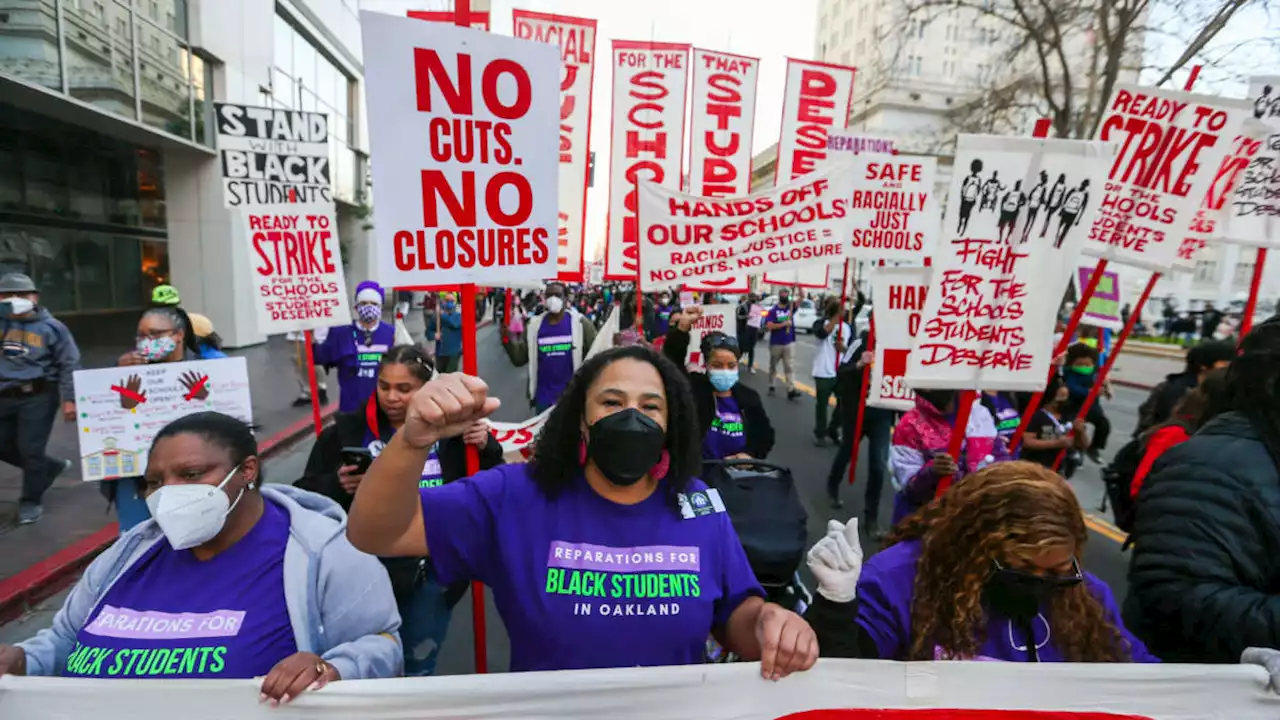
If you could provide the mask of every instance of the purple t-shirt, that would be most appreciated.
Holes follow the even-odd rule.
[[[537,386],[534,402],[539,407],[549,407],[557,402],[573,375],[573,324],[577,320],[568,312],[564,312],[559,323],[552,323],[546,318],[540,326],[537,339],[538,367]]]
[[[707,633],[726,624],[732,612],[748,597],[762,594],[733,527],[714,494],[696,480],[680,510],[668,498],[665,482],[645,501],[631,506],[615,504],[595,493],[581,476],[553,499],[544,494],[532,479],[528,463],[498,467],[420,494],[431,561],[442,585],[473,579],[489,585],[511,640],[511,671],[524,671],[692,664],[703,662]]]
[[[444,484],[442,470],[438,454],[439,442],[433,444],[430,450],[420,478],[419,488],[439,487]],[[373,457],[377,458],[385,448],[386,443],[374,435],[371,430],[366,430],[365,439],[365,445]]]
[[[912,640],[911,606],[921,549],[920,541],[906,541],[892,545],[866,561],[857,585],[857,623],[875,641],[880,659],[906,661]],[[985,639],[975,660],[1024,662],[1030,660],[1026,635],[1008,619],[989,611]],[[1159,662],[1140,641],[1124,627],[1110,587],[1086,571],[1083,581],[1091,593],[1103,606],[1107,620],[1117,626],[1129,645],[1133,662]],[[1046,617],[1049,611],[1046,606],[1032,624],[1040,662],[1062,662],[1064,657],[1053,642]],[[934,652],[937,659],[945,659],[940,649]]]
[[[190,550],[175,551],[163,538],[121,576],[94,610],[77,636],[77,643],[61,674],[70,677],[147,679],[202,678],[251,678],[265,676],[280,661],[298,651],[285,599],[283,561],[291,523],[286,510],[266,500],[262,517],[240,541],[208,561],[199,561]]]
[[[716,415],[704,438],[702,447],[704,459],[722,459],[734,454],[745,452],[746,446],[744,427],[738,405],[732,397],[716,397]]]
[[[987,395],[995,410],[994,417],[998,437],[1004,441],[1007,448],[1020,422],[1020,414],[1011,402],[1003,394]]]
[[[659,305],[655,307],[655,317],[657,325],[656,331],[656,336],[665,336],[669,329],[670,317],[677,308],[673,305]]]
[[[793,324],[787,327],[770,331],[770,346],[780,346],[795,343],[795,329]],[[770,309],[765,319],[765,324],[790,321],[795,307],[793,303],[785,307],[776,305]]]

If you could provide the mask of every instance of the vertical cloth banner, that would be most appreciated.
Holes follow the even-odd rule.
[[[1252,117],[1264,127],[1259,137],[1255,137],[1258,146],[1236,187],[1231,203],[1227,231],[1222,239],[1227,242],[1261,248],[1280,248],[1280,76],[1251,78],[1249,100],[1253,108]]]
[[[332,203],[329,158],[328,123],[325,114],[224,103],[214,103],[217,141],[223,179],[224,206],[229,208],[284,204],[296,201],[306,203]]]
[[[361,15],[374,185],[380,188],[374,210],[380,270],[384,285],[408,287],[460,283],[510,285],[512,280],[538,280],[556,274],[559,52],[556,48],[471,29],[365,11]]]
[[[260,333],[271,334],[344,325],[351,323],[350,305],[344,275],[333,204],[285,204],[281,205],[241,207],[240,213],[243,220],[254,285],[254,300]]]
[[[1121,314],[1121,285],[1118,273],[1111,271],[1104,271],[1103,276],[1100,280],[1081,317],[1081,323],[1091,326],[1113,330],[1121,330],[1125,324]],[[1079,292],[1087,288],[1095,268],[1091,265],[1079,266],[1077,271],[1076,286]]]
[[[583,251],[585,234],[586,202],[588,184],[590,132],[595,56],[596,20],[539,13],[513,8],[514,33],[517,38],[547,43],[559,47],[561,63],[559,121],[558,249],[557,279],[566,282],[581,282],[585,280]]]
[[[1101,209],[1084,245],[1085,254],[1162,273],[1173,268],[1194,219],[1248,113],[1249,105],[1244,101],[1120,84],[1104,110],[1096,139],[1116,143],[1118,149],[1100,193],[1095,185],[1091,194],[1100,198]],[[1047,214],[1062,214],[1071,188],[1055,180],[1046,199]]]
[[[759,59],[694,48],[692,59],[692,75],[690,137],[689,193],[706,197],[737,197],[749,194],[751,190],[752,145]],[[718,278],[708,278],[688,288],[692,290],[731,293],[749,293],[749,275],[740,274]]]
[[[609,193],[605,255],[607,280],[632,281],[637,277],[639,258],[636,185],[638,181],[648,181],[677,190],[681,188],[690,44],[613,40],[611,62],[613,82],[609,172]]]
[[[874,352],[875,356],[866,401],[867,406],[906,412],[914,407],[915,394],[905,381],[908,358],[912,344],[912,338],[919,333],[932,267],[876,267],[871,276],[872,296],[875,300],[876,332]]]
[[[940,209],[935,196],[936,158],[922,157],[858,154],[853,159],[854,188],[851,199],[852,239],[849,246],[849,256],[857,259],[920,262],[931,256],[940,234]]]
[[[908,361],[907,381],[912,388],[1031,391],[1043,389],[1053,349],[1054,320],[1066,286],[1078,263],[1081,246],[1100,208],[1070,193],[1065,197],[1049,237],[1034,237],[1041,221],[1024,198],[1028,188],[1049,178],[1058,178],[1075,193],[1083,194],[1103,183],[1115,149],[1102,142],[960,135],[943,229],[945,241],[937,248],[922,324]],[[977,182],[999,183],[1001,191],[993,203],[970,191]]]

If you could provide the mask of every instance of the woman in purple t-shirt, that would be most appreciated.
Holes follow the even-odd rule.
[[[741,657],[761,660],[763,676],[774,679],[811,667],[817,656],[816,640],[808,624],[792,612],[766,602],[718,494],[694,478],[702,458],[691,392],[681,370],[646,346],[612,348],[584,363],[547,419],[530,464],[505,466],[420,493],[417,479],[430,446],[494,411],[499,404],[478,377],[441,375],[413,396],[406,422],[365,475],[350,514],[348,536],[359,549],[382,556],[429,554],[442,583],[476,579],[490,586],[511,640],[511,671],[696,664],[704,661],[708,633]]]

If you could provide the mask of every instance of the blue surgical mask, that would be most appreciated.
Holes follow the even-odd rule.
[[[727,392],[739,381],[739,372],[736,368],[731,370],[710,370],[708,374],[711,384],[715,391],[720,392]]]

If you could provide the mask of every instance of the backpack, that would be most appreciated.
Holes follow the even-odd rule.
[[[962,185],[962,199],[969,202],[976,201],[978,194],[980,181],[975,180],[971,177],[965,179]]]
[[[1146,436],[1141,436],[1126,443],[1116,454],[1111,462],[1103,471],[1103,480],[1107,497],[1111,505],[1115,525],[1126,533],[1132,533],[1137,504],[1131,494],[1131,490],[1136,472],[1145,454],[1146,446]]]
[[[1082,208],[1084,200],[1084,193],[1078,190],[1073,190],[1068,195],[1062,208],[1063,212],[1072,213],[1078,213]]]
[[[704,463],[703,480],[719,494],[757,580],[764,586],[782,586],[790,583],[799,567],[808,548],[807,514],[799,498],[791,472],[786,468],[757,460],[732,460]]]

